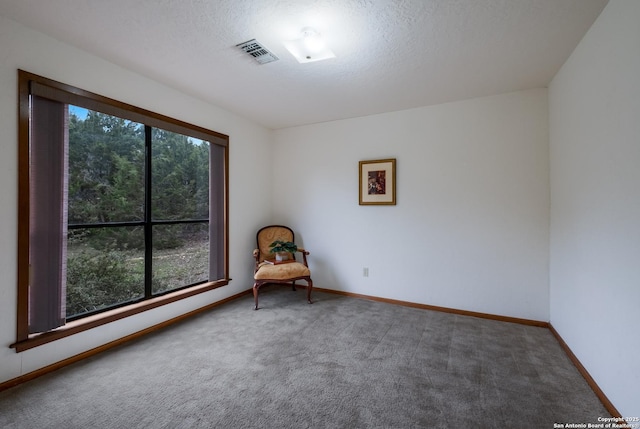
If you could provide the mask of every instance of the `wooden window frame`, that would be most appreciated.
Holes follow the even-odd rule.
[[[17,325],[16,342],[9,346],[20,352],[100,326],[227,285],[229,281],[229,224],[229,182],[228,177],[229,153],[229,136],[146,110],[18,69],[18,195],[18,267]],[[29,157],[30,121],[30,97],[32,85],[37,85],[40,91],[50,91],[55,98],[68,104],[72,104],[114,115],[170,131],[196,137],[224,147],[224,196],[223,200],[224,234],[221,245],[223,252],[224,275],[222,279],[189,287],[72,321],[59,328],[43,333],[29,334],[29,298],[29,253],[30,239],[29,235],[30,191]]]

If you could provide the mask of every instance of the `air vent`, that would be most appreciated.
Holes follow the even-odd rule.
[[[254,39],[235,45],[254,58],[257,62],[261,64],[265,64],[271,62],[276,61],[280,59],[267,49]]]

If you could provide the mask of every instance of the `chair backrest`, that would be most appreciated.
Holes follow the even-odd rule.
[[[257,247],[260,252],[259,261],[262,261],[266,259],[274,259],[275,255],[269,251],[271,250],[270,244],[274,241],[278,240],[285,241],[294,242],[294,232],[288,227],[280,225],[271,225],[261,228],[257,233]],[[295,255],[291,256],[295,259]]]

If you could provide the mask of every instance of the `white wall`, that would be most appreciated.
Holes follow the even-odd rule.
[[[274,155],[275,221],[292,225],[299,235],[301,243],[311,251],[310,261],[315,286],[413,302],[544,321],[549,319],[548,296],[548,213],[549,209],[547,95],[545,88],[347,120],[331,122],[276,131]],[[358,206],[358,160],[397,158],[397,206]],[[369,267],[369,277],[363,277],[363,267]]]
[[[271,173],[265,160],[269,158],[272,132],[221,109],[185,95],[26,28],[0,16],[0,149],[2,153],[0,161],[0,272],[0,382],[5,381],[171,318],[248,289],[252,286],[252,264],[251,251],[255,245],[255,230],[269,219],[269,194],[255,191],[257,183]],[[18,354],[8,346],[16,340],[17,243],[17,73],[18,68],[207,128],[230,135],[230,274],[233,280],[228,286],[175,303]]]
[[[551,224],[550,284],[551,323],[623,416],[640,416],[640,339],[638,317],[640,310],[640,3],[636,0],[612,0],[550,84]]]

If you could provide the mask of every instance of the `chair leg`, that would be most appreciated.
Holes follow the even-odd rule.
[[[253,287],[253,292],[255,305],[254,310],[258,310],[258,298],[259,290],[259,286],[256,282]]]
[[[295,283],[297,282],[293,281],[292,284],[292,291],[296,291]]]
[[[307,287],[307,299],[309,304],[311,304],[313,303],[311,299],[311,293],[313,286],[312,280],[309,278],[307,279],[306,279],[308,284]]]

